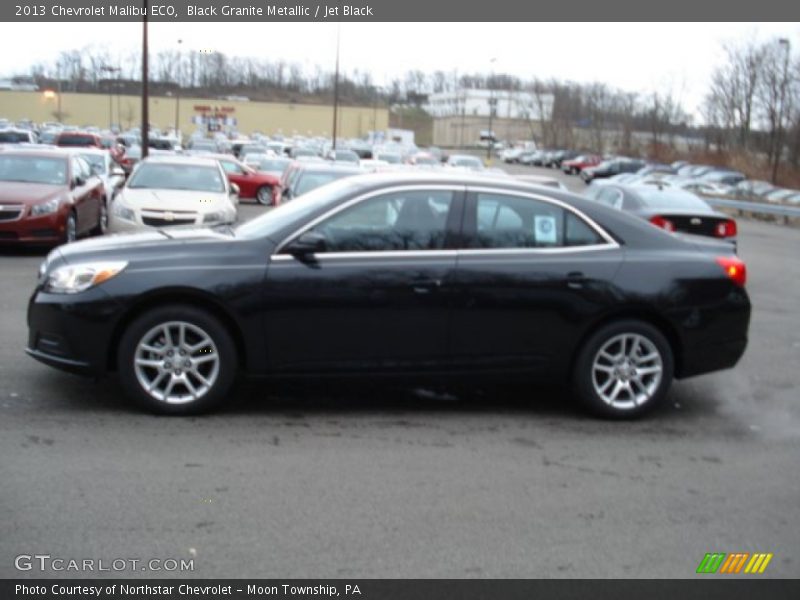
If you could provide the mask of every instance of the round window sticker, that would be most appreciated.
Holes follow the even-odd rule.
[[[554,217],[550,216],[535,216],[534,225],[536,239],[537,243],[546,243],[555,244],[557,240],[556,233],[556,221]]]

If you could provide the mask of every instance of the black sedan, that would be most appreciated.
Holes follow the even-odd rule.
[[[29,308],[28,354],[49,365],[94,376],[116,371],[127,394],[152,411],[174,414],[196,413],[224,402],[237,371],[273,378],[400,377],[412,383],[481,377],[547,379],[568,384],[588,408],[606,417],[634,417],[652,408],[664,398],[672,380],[735,366],[746,347],[751,302],[745,290],[745,266],[726,243],[683,240],[626,213],[556,189],[465,173],[445,174],[408,172],[365,175],[338,180],[235,228],[173,229],[73,243],[53,250],[42,265]]]
[[[716,211],[702,199],[691,192],[677,188],[662,186],[657,182],[653,184],[606,184],[589,194],[597,201],[612,207],[629,212],[666,231],[706,236],[725,240],[736,245],[737,225],[735,220],[724,214]]]
[[[636,159],[618,158],[605,161],[595,166],[585,168],[580,172],[580,176],[583,181],[588,184],[597,179],[613,177],[613,176],[626,173],[635,173],[644,167],[646,162]]]

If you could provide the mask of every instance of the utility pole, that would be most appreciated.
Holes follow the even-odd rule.
[[[179,127],[180,121],[180,104],[181,82],[180,78],[181,56],[180,46],[182,43],[182,39],[177,39],[178,47],[178,57],[177,80],[176,102],[175,109],[175,123],[174,128],[176,137],[178,138],[178,142],[182,145],[182,140]]]
[[[491,160],[491,153],[493,145],[493,139],[492,126],[495,107],[495,100],[493,92],[494,62],[495,63],[497,58],[493,58],[489,61],[492,66],[488,82],[489,94],[489,109],[487,150],[487,160]]]
[[[334,83],[334,96],[333,119],[333,128],[332,145],[334,151],[337,146],[338,114],[339,88],[339,72],[340,50],[340,23],[337,23],[336,52],[335,74]]]
[[[142,159],[147,158],[149,145],[149,89],[148,82],[149,78],[148,67],[148,19],[147,14],[149,9],[148,4],[148,0],[143,0],[143,24],[142,47],[142,87],[141,110],[142,114],[141,133],[141,153]]]
[[[780,101],[780,106],[776,139],[776,146],[773,157],[772,180],[773,185],[777,182],[778,167],[783,153],[783,125],[785,102],[785,98],[788,76],[788,68],[790,53],[790,42],[788,38],[780,38],[777,42],[785,49],[783,77],[781,84]]]

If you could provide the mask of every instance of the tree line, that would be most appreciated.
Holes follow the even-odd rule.
[[[761,155],[775,171],[782,160],[796,168],[800,160],[800,60],[791,55],[789,40],[775,39],[760,43],[750,42],[724,45],[724,61],[714,69],[701,110],[704,123],[697,122],[685,108],[680,87],[668,84],[646,95],[617,89],[600,82],[581,83],[533,77],[525,79],[507,74],[410,70],[379,87],[369,72],[353,69],[339,73],[339,95],[341,103],[388,106],[399,104],[423,107],[430,94],[469,88],[493,89],[501,93],[527,92],[534,102],[543,105],[552,97],[552,117],[538,125],[543,146],[574,146],[576,133],[582,130],[596,152],[608,152],[611,138],[616,152],[634,151],[634,137],[646,135],[651,148],[672,147],[677,135],[700,139],[705,148],[722,153],[745,153]],[[274,100],[300,102],[330,102],[334,88],[334,71],[319,66],[309,67],[287,60],[229,56],[221,52],[202,53],[175,48],[150,54],[151,93],[168,94],[176,91],[201,97],[246,96],[254,100]],[[90,46],[61,52],[52,62],[33,64],[29,73],[40,87],[58,84],[66,91],[139,93],[142,56],[137,52],[113,56],[107,48]]]

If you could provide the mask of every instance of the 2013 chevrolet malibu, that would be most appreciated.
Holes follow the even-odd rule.
[[[29,355],[49,365],[94,376],[116,370],[125,390],[145,407],[162,413],[185,414],[206,410],[225,401],[237,371],[271,377],[400,376],[414,382],[445,377],[522,376],[567,382],[590,410],[607,417],[636,417],[660,403],[673,380],[734,366],[745,351],[751,306],[745,288],[745,265],[725,242],[669,233],[631,215],[560,190],[461,172],[448,174],[410,172],[354,176],[329,184],[235,228],[171,229],[85,241],[57,248],[43,262],[29,308]]]

